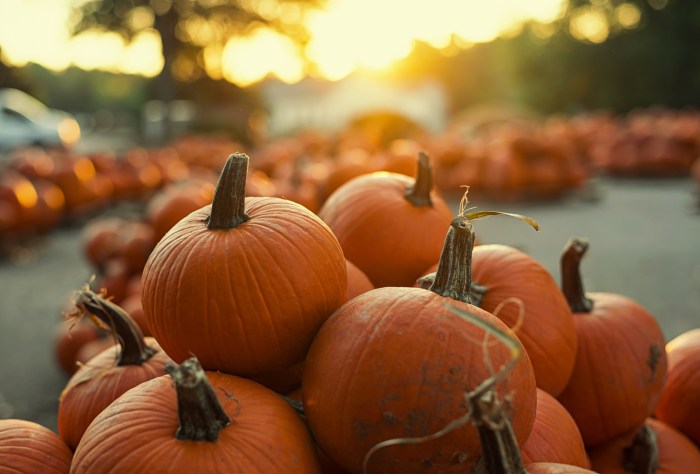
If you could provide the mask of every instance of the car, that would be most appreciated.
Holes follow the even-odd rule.
[[[0,92],[0,153],[27,146],[40,146],[46,148],[70,148],[80,139],[80,127],[77,121],[67,112],[50,108],[32,96],[20,90],[11,88],[2,88]]]

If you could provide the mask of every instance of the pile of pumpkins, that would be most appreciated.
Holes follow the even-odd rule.
[[[474,221],[491,216],[514,217],[538,230],[537,222],[526,216],[470,208],[465,195],[456,216],[434,188],[433,168],[428,154],[417,155],[415,179],[398,173],[370,173],[352,179],[335,190],[316,213],[286,198],[246,196],[249,156],[234,152],[224,164],[211,201],[173,224],[148,255],[140,280],[141,319],[132,318],[124,308],[88,286],[76,292],[65,323],[74,330],[87,322],[99,326],[115,343],[78,365],[59,398],[58,434],[27,420],[0,420],[0,464],[21,472],[130,473],[138,472],[383,473],[460,472],[517,473],[654,472],[683,473],[700,471],[700,434],[696,408],[700,402],[700,330],[689,331],[667,344],[653,315],[622,294],[585,292],[578,266],[589,248],[587,240],[573,237],[563,250],[561,288],[539,262],[512,246],[476,243]]]
[[[381,114],[332,135],[306,130],[287,137],[260,140],[247,151],[252,155],[249,189],[252,194],[293,199],[316,213],[333,191],[350,179],[369,172],[385,171],[414,176],[414,157],[422,149],[433,157],[436,188],[447,198],[460,197],[463,183],[469,183],[473,197],[492,201],[547,200],[557,199],[585,187],[590,177],[597,174],[621,176],[697,176],[700,169],[700,112],[646,109],[618,117],[601,113],[571,117],[551,116],[542,121],[509,121],[485,124],[466,124],[456,119],[439,132],[429,132],[416,125],[398,127]],[[83,155],[60,150],[24,149],[10,153],[0,174],[0,248],[44,234],[62,223],[79,221],[103,211],[106,207],[125,201],[145,202],[163,187],[189,179],[214,181],[229,150],[245,148],[224,135],[191,135],[180,136],[166,146],[149,149],[137,147],[120,154],[106,152]]]

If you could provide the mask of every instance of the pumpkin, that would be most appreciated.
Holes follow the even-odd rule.
[[[545,462],[572,465],[588,469],[591,467],[581,435],[575,422],[571,416],[561,404],[552,396],[545,391],[537,388],[537,408],[533,428],[527,440],[522,446],[521,450],[524,463],[528,464],[538,462]]]
[[[449,227],[436,279],[430,290],[405,287],[387,287],[375,289],[357,296],[338,309],[321,328],[308,353],[302,377],[302,394],[307,421],[321,449],[344,469],[356,473],[363,473],[363,462],[368,455],[366,472],[379,473],[399,472],[404,473],[423,472],[430,467],[440,472],[468,472],[480,453],[478,434],[472,426],[461,426],[436,439],[420,443],[401,443],[370,453],[378,444],[391,439],[425,437],[441,430],[454,420],[465,416],[464,392],[471,390],[490,375],[490,367],[500,367],[511,360],[511,352],[506,348],[483,343],[485,334],[481,327],[454,314],[455,309],[473,315],[474,319],[512,335],[506,326],[491,314],[464,301],[469,293],[469,275],[464,265],[466,249],[474,244],[473,226],[465,216],[458,216]],[[536,399],[532,367],[525,354],[499,388],[499,394],[512,393],[513,424],[516,436],[521,442],[525,440],[533,424]]]
[[[184,182],[171,185],[158,192],[149,202],[146,209],[147,220],[154,229],[154,237],[156,241],[160,240],[174,225],[189,214],[212,202],[215,185],[215,178],[213,181],[206,176],[201,175],[197,178],[193,178]]]
[[[0,419],[0,465],[3,472],[22,474],[38,473],[55,474],[65,474],[69,472],[73,454],[67,445],[50,429],[31,421],[16,419]]]
[[[54,344],[54,350],[55,358],[60,368],[67,374],[71,375],[79,368],[76,363],[78,354],[81,348],[86,344],[104,338],[103,332],[92,324],[80,322],[75,324],[61,324],[56,332]]]
[[[130,274],[134,274],[141,273],[149,255],[156,243],[154,231],[151,225],[145,222],[137,221],[128,221],[118,230],[116,241],[116,258],[120,258],[126,264],[127,270]]]
[[[578,341],[578,349],[573,372],[569,382],[558,399],[571,414],[576,422],[587,447],[593,447],[639,426],[652,413],[661,394],[667,366],[663,335],[654,317],[638,303],[627,297],[613,293],[585,293],[579,268],[581,260],[588,248],[588,241],[574,237],[568,243],[561,257],[562,290],[573,312]]]
[[[168,358],[152,338],[144,338],[139,328],[122,309],[88,289],[84,289],[78,292],[75,298],[76,316],[84,312],[102,323],[103,327],[112,328],[115,338],[119,341],[120,349],[113,347],[104,350],[88,361],[75,372],[61,393],[58,410],[58,431],[61,438],[73,449],[77,446],[85,430],[95,417],[114,400],[129,389],[146,380],[165,374],[164,366]]]
[[[488,244],[475,247],[470,259],[472,267],[473,288],[472,303],[495,315],[515,331],[526,349],[533,365],[538,386],[554,396],[562,392],[569,380],[574,366],[577,341],[572,313],[555,280],[543,265],[525,253],[507,245]],[[430,283],[433,274],[429,273],[418,282],[424,286]],[[507,299],[519,303],[502,305]],[[435,270],[435,265],[428,272]]]
[[[204,372],[194,357],[177,367],[170,364],[167,375],[150,380],[128,391],[96,417],[76,449],[71,470],[73,474],[87,473],[188,472],[265,474],[288,473],[311,474],[320,472],[316,458],[315,447],[306,427],[295,411],[278,395],[247,379],[216,372]]]
[[[313,337],[327,317],[347,299],[347,276],[345,260],[340,245],[331,231],[316,215],[297,203],[273,197],[245,198],[245,180],[248,164],[247,154],[234,153],[229,158],[219,180],[212,205],[194,212],[176,224],[156,246],[150,256],[143,273],[142,303],[148,327],[168,355],[177,362],[195,354],[206,369],[248,376],[258,375],[289,367],[303,360]]]
[[[86,257],[89,263],[99,270],[103,270],[108,261],[116,254],[118,237],[120,229],[128,223],[125,219],[118,217],[108,217],[91,220],[83,229],[81,233],[82,246]]]
[[[348,290],[347,299],[349,300],[361,294],[374,289],[373,285],[369,279],[358,267],[348,260],[346,260],[348,283]]]
[[[453,217],[452,212],[444,200],[433,191],[432,169],[427,155],[420,153],[418,160],[418,172],[415,180],[400,174],[380,172],[358,177],[342,186],[327,199],[318,214],[327,223],[337,237],[346,257],[365,273],[375,287],[396,286],[411,286],[427,267],[437,261],[441,251],[445,233]]]
[[[663,392],[655,411],[656,417],[679,430],[700,446],[700,419],[697,411],[700,404],[700,329],[694,329],[685,332],[666,343],[666,351],[668,358],[668,372]]]
[[[700,472],[700,449],[690,440],[680,432],[663,422],[649,417],[641,428],[635,429],[591,450],[590,456],[593,467],[596,471],[605,474],[647,473],[652,472],[659,474],[682,474],[694,472]]]

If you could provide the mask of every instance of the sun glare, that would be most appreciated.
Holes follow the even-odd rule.
[[[326,8],[307,13],[304,18],[299,7],[277,0],[259,0],[263,17],[279,17],[285,24],[305,18],[311,37],[303,52],[284,36],[264,27],[257,28],[245,37],[232,38],[224,48],[205,47],[202,61],[211,77],[222,77],[244,87],[273,75],[286,82],[299,82],[306,74],[337,81],[358,69],[383,70],[410,54],[417,42],[424,42],[450,55],[461,49],[517,31],[525,20],[533,20],[545,26],[562,14],[564,0],[433,0],[429,2],[408,2],[404,0],[329,0]],[[0,5],[12,2],[11,15],[0,15],[0,42],[4,58],[18,67],[32,61],[58,71],[73,64],[86,69],[98,69],[153,76],[161,70],[163,63],[158,34],[149,28],[129,44],[113,33],[88,32],[71,39],[68,30],[70,11],[68,6],[77,0],[35,0],[28,2],[0,0]],[[584,11],[572,22],[572,35],[598,43],[608,37],[608,25],[593,9]],[[212,32],[208,25],[190,21],[187,28],[189,36],[203,47],[207,44]],[[631,28],[639,22],[639,11],[630,3],[625,3],[616,13],[623,27]],[[129,19],[135,26],[148,27],[153,24],[153,13],[145,7],[134,10]],[[154,8],[161,4],[154,0],[151,4]],[[310,63],[305,65],[303,53]]]
[[[226,79],[240,86],[250,85],[263,79],[269,75],[273,75],[285,82],[298,82],[304,75],[303,63],[299,52],[293,42],[288,38],[269,29],[260,27],[250,36],[230,39],[222,53],[222,73]]]

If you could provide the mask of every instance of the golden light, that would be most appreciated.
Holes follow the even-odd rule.
[[[501,35],[516,31],[525,20],[532,19],[542,22],[550,22],[562,15],[562,0],[544,0],[524,2],[520,0],[492,0],[488,2],[473,0],[434,0],[430,2],[408,2],[401,0],[335,0],[324,10],[308,15],[307,24],[312,38],[306,50],[307,55],[314,64],[320,75],[328,79],[339,79],[360,68],[379,69],[387,68],[410,53],[417,41],[425,42],[438,49],[446,49],[448,54],[453,52],[454,46],[461,47],[492,40]]]
[[[34,207],[38,201],[38,195],[35,188],[29,180],[22,179],[16,186],[14,190],[15,197],[20,205],[21,206],[27,209]]]
[[[523,22],[532,20],[546,26],[563,14],[564,0],[432,0],[428,2],[397,0],[329,0],[324,9],[309,12],[294,3],[277,0],[244,0],[253,5],[263,18],[280,19],[290,31],[301,20],[308,29],[310,40],[303,52],[285,36],[263,27],[255,29],[246,37],[232,38],[223,49],[210,47],[222,35],[221,19],[210,23],[194,18],[185,21],[177,33],[205,49],[197,60],[213,78],[224,78],[241,86],[246,86],[275,75],[285,82],[297,82],[307,73],[330,80],[340,79],[359,69],[383,70],[410,54],[417,42],[424,42],[450,55],[475,44],[518,32]],[[114,33],[87,32],[71,39],[67,28],[71,21],[69,5],[85,0],[34,0],[30,2],[16,2],[11,15],[0,16],[0,42],[3,46],[3,55],[10,64],[21,66],[32,60],[57,71],[73,64],[86,69],[100,69],[154,77],[163,67],[160,38],[152,28],[156,14],[161,14],[173,7],[173,0],[150,0],[150,8],[138,7],[130,12],[127,21],[135,28],[147,28],[128,45]],[[607,38],[610,26],[595,8],[581,9],[572,21],[572,35],[587,41],[600,42]],[[631,3],[624,3],[615,10],[616,22],[627,29],[639,23],[639,9]],[[178,64],[178,74],[183,77],[194,78],[189,64]],[[542,25],[536,34],[543,38],[550,36],[552,30]],[[658,7],[664,7],[668,0],[648,0]],[[306,67],[302,52],[308,56]],[[601,5],[608,0],[596,0]]]
[[[615,15],[618,22],[623,28],[630,29],[636,28],[639,24],[641,19],[641,11],[635,4],[629,3],[624,3],[615,8]]]
[[[300,53],[291,39],[270,29],[261,27],[255,30],[250,36],[230,39],[224,48],[222,55],[222,70],[224,78],[242,87],[250,85],[263,79],[269,75],[273,75],[285,82],[298,82],[304,75],[304,68]]]
[[[63,144],[67,146],[71,146],[78,142],[80,138],[81,134],[80,127],[78,123],[75,119],[69,118],[64,118],[58,126],[58,131],[59,137]]]
[[[80,158],[75,161],[73,167],[73,172],[80,182],[85,182],[95,178],[96,172],[93,162],[86,158]]]
[[[594,43],[601,43],[607,39],[609,35],[609,26],[605,14],[601,9],[593,7],[580,7],[573,13],[570,25],[570,29],[571,33],[576,39],[588,41]]]
[[[76,36],[70,44],[70,53],[72,57],[72,62],[79,67],[85,69],[110,69],[115,63],[115,57],[119,57],[124,49],[124,42],[120,36],[116,33],[89,31]]]

